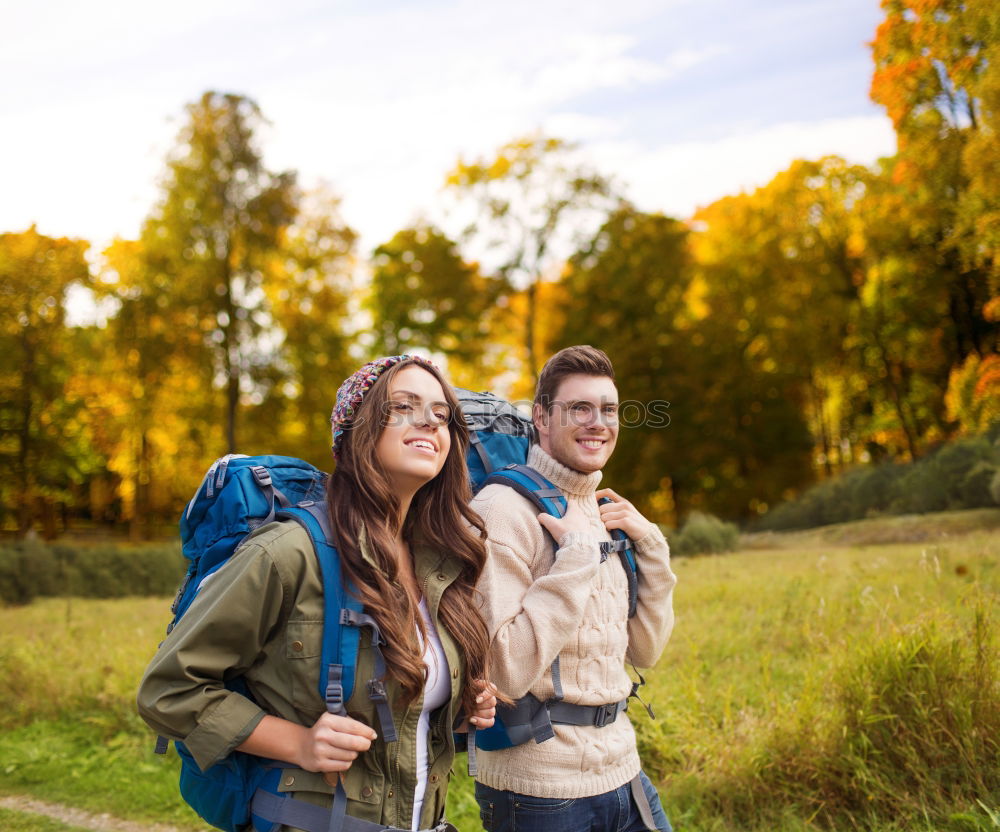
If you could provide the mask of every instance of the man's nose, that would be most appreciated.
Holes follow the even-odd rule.
[[[603,426],[603,421],[600,413],[598,409],[590,406],[583,411],[583,417],[582,426],[587,428],[594,427],[599,427]]]

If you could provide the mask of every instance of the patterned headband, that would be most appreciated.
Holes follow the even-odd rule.
[[[391,367],[405,361],[410,361],[437,370],[436,365],[426,359],[416,355],[403,354],[379,358],[367,363],[344,381],[338,390],[335,405],[331,415],[333,454],[337,459],[345,429],[350,425],[365,395],[383,373]]]

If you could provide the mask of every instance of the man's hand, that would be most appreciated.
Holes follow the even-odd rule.
[[[565,515],[560,519],[546,513],[538,514],[538,521],[544,528],[550,532],[554,540],[559,544],[563,536],[572,532],[593,533],[588,518],[576,502],[570,501]]]
[[[301,737],[298,763],[304,770],[316,772],[341,772],[347,770],[360,753],[367,751],[376,737],[375,731],[367,725],[351,718],[325,713]]]
[[[595,497],[599,500],[606,497],[613,501],[599,506],[601,519],[608,530],[619,529],[625,532],[633,541],[638,540],[653,530],[654,525],[649,521],[628,501],[609,488],[597,490]]]

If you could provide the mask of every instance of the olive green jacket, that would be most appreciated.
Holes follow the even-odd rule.
[[[137,698],[140,715],[157,733],[184,742],[202,770],[216,764],[247,739],[266,713],[310,727],[326,709],[318,685],[323,628],[322,574],[308,534],[294,521],[270,524],[255,532],[224,567],[207,579],[195,600],[162,644],[141,681]],[[421,707],[419,699],[403,710],[399,705],[399,685],[389,677],[386,681],[399,739],[387,744],[379,737],[368,751],[358,757],[344,776],[349,815],[374,822],[410,829],[416,783],[416,733]],[[447,784],[455,749],[451,729],[459,709],[465,668],[456,643],[438,620],[438,607],[443,591],[458,575],[461,567],[453,558],[421,546],[414,546],[415,571],[447,658],[451,676],[451,701],[432,715],[428,751],[428,780],[420,822],[421,829],[433,827],[444,813]],[[374,675],[374,662],[368,630],[363,628],[354,691],[347,705],[349,715],[380,730],[374,706],[367,697],[365,682]],[[333,790],[322,775],[293,767],[282,771],[281,788],[312,804],[330,805]],[[224,681],[242,675],[254,700],[225,688]],[[362,554],[370,561],[362,539]]]

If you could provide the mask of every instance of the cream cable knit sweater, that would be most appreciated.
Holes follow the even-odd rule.
[[[618,557],[613,555],[601,564],[598,541],[612,539],[601,521],[595,496],[602,472],[586,475],[563,466],[534,444],[527,461],[581,507],[591,521],[591,532],[566,534],[557,552],[537,520],[536,509],[509,486],[489,485],[472,502],[487,527],[489,556],[479,586],[484,598],[487,624],[492,636],[493,680],[506,695],[517,698],[529,691],[543,701],[554,694],[549,666],[558,653],[565,701],[589,706],[622,700],[632,688],[625,660],[646,668],[657,662],[673,627],[672,593],[677,577],[671,572],[667,542],[658,528],[634,543],[639,566],[638,611],[633,619],[627,619],[628,582]],[[556,725],[555,737],[540,744],[532,742],[498,752],[479,752],[479,781],[493,788],[544,797],[569,799],[605,793],[631,780],[641,769],[633,729],[625,712],[612,724],[602,728]]]

